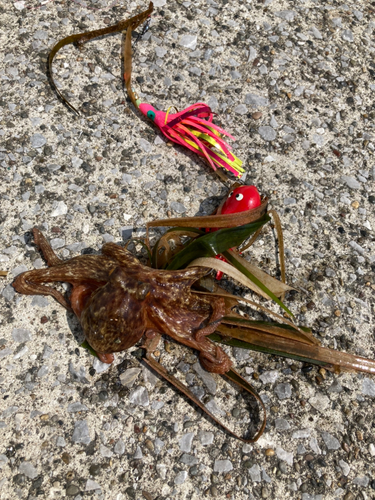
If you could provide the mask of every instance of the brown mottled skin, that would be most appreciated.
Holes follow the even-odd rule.
[[[102,361],[108,363],[113,361],[113,353],[122,351],[136,344],[144,336],[151,339],[155,333],[167,334],[177,341],[200,351],[200,362],[206,370],[217,373],[226,373],[230,368],[232,363],[223,350],[205,337],[214,332],[226,312],[223,298],[196,294],[191,288],[192,284],[207,273],[207,268],[193,267],[178,271],[156,270],[143,265],[127,250],[113,243],[108,243],[103,246],[101,255],[82,255],[64,262],[58,258],[41,232],[34,227],[33,232],[35,242],[44,256],[49,267],[26,272],[16,277],[13,286],[20,293],[35,295],[51,295],[67,309],[72,309],[80,320],[86,339]],[[73,286],[70,300],[66,300],[60,292],[44,283],[67,282]]]

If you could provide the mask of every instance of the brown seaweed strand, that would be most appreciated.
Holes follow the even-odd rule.
[[[285,269],[284,243],[283,235],[280,218],[276,210],[273,209],[268,212],[269,215],[272,215],[273,218],[278,240],[279,251],[280,265],[281,279],[284,283],[286,282]]]
[[[50,78],[50,82],[54,90],[62,102],[72,111],[79,116],[79,112],[61,93],[56,86],[52,72],[52,65],[54,57],[61,48],[72,43],[76,44],[79,46],[95,38],[109,34],[121,32],[128,28],[130,26],[137,26],[143,23],[152,12],[153,10],[153,4],[151,1],[147,10],[127,20],[123,20],[114,25],[104,28],[78,34],[74,34],[64,38],[55,44],[48,56],[48,60],[47,65]]]
[[[126,87],[127,93],[133,104],[137,108],[136,98],[131,85],[132,63],[132,51],[131,38],[133,27],[132,25],[128,27],[123,45],[123,53],[124,75],[124,82]]]
[[[215,422],[223,428],[227,432],[236,438],[246,443],[252,443],[258,440],[264,430],[266,423],[266,411],[263,403],[260,397],[256,392],[238,373],[233,370],[229,370],[224,376],[231,380],[255,397],[263,409],[264,416],[262,424],[260,429],[257,433],[254,438],[248,439],[241,437],[231,430],[215,417],[193,393],[181,382],[174,376],[167,372],[167,370],[151,356],[151,353],[145,345],[147,352],[146,356],[142,360],[176,388],[182,392],[186,397],[192,401]]]

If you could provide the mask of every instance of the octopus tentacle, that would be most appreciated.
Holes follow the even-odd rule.
[[[111,364],[114,360],[114,354],[112,353],[101,353],[97,351],[97,353],[99,360],[103,363],[107,364]]]
[[[97,288],[104,285],[108,281],[108,277],[111,269],[115,268],[115,263],[102,256],[91,256],[87,255],[74,258],[67,262],[54,265],[48,268],[28,271],[16,277],[13,286],[19,293],[23,293],[29,295],[46,295],[53,296],[61,305],[70,310],[70,305],[60,292],[53,288],[43,285],[43,283],[63,282],[67,282],[73,285],[77,285],[84,282]]]
[[[63,263],[63,261],[58,257],[45,237],[38,228],[33,228],[32,232],[33,234],[34,241],[36,245],[41,252],[47,263],[49,267]]]
[[[184,288],[185,287],[189,288],[194,282],[206,275],[210,270],[206,268],[193,266],[186,269],[169,271],[152,269],[152,275],[158,282],[168,283],[169,286],[178,287],[181,283]],[[102,254],[117,261],[127,272],[142,273],[150,274],[150,268],[140,263],[138,259],[126,249],[114,243],[106,243],[102,248]]]
[[[201,342],[205,337],[213,333],[218,325],[225,314],[226,308],[224,299],[220,296],[212,305],[213,311],[211,317],[207,326],[196,331],[194,335],[197,342]]]
[[[45,295],[54,297],[65,309],[70,310],[71,308],[70,303],[64,298],[63,294],[54,288],[42,285],[41,282],[49,282],[48,277],[50,269],[39,270],[30,271],[17,276],[13,284],[13,286],[17,292],[29,295]]]
[[[143,270],[147,267],[142,265],[136,257],[124,248],[114,243],[105,243],[102,248],[102,254],[114,260],[124,268],[128,271],[138,272]]]
[[[199,358],[201,364],[204,369],[212,373],[224,374],[230,370],[232,366],[232,362],[226,353],[219,346],[215,345],[208,341],[211,345],[211,351],[214,350],[214,355],[207,350],[201,351]]]

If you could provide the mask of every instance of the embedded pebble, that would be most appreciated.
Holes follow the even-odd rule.
[[[233,354],[236,360],[241,362],[242,361],[249,359],[250,356],[249,351],[250,350],[239,348],[234,347],[233,350]]]
[[[4,467],[5,467],[5,466],[8,462],[8,457],[6,455],[2,454],[0,454],[0,469]]]
[[[37,373],[37,377],[39,378],[43,378],[44,377],[48,374],[49,370],[49,367],[45,365],[44,365],[42,366],[41,366]]]
[[[237,114],[242,115],[246,114],[248,111],[247,106],[243,104],[240,104],[234,108],[234,112]]]
[[[339,460],[339,465],[341,468],[344,476],[348,476],[350,472],[350,467],[348,463],[343,460]]]
[[[33,463],[27,462],[25,461],[20,464],[18,468],[19,472],[31,479],[35,479],[38,475],[38,471],[37,470],[32,464]]]
[[[1,418],[5,419],[11,416],[19,410],[18,406],[10,406],[2,412],[1,417]]]
[[[171,206],[171,210],[179,214],[182,214],[186,212],[186,210],[185,206],[181,203],[173,201],[170,206]]]
[[[129,401],[134,404],[136,405],[145,406],[145,407],[149,406],[149,397],[147,389],[143,386],[138,386],[130,392],[129,397]]]
[[[230,460],[215,460],[214,465],[214,472],[217,472],[222,473],[231,471],[233,468],[233,466]]]
[[[277,380],[279,376],[279,372],[277,370],[273,370],[271,371],[267,371],[262,373],[259,377],[260,380],[265,384],[272,384]]]
[[[352,483],[361,487],[365,488],[367,487],[369,483],[369,479],[368,476],[358,476],[353,479]]]
[[[47,307],[50,303],[50,302],[47,297],[41,296],[33,296],[31,303],[31,307],[38,307],[43,308]]]
[[[324,379],[316,368],[300,371],[299,362],[225,346],[240,374],[253,383],[267,409],[268,427],[256,445],[238,443],[189,404],[163,379],[134,360],[131,350],[116,354],[112,365],[102,363],[79,345],[82,331],[77,320],[51,297],[19,295],[11,285],[12,279],[24,271],[48,267],[32,240],[31,228],[40,227],[61,259],[99,253],[104,242],[126,244],[133,236],[143,240],[147,221],[213,213],[228,189],[204,159],[180,145],[171,144],[146,117],[142,118],[121,92],[120,69],[121,36],[105,37],[82,49],[69,46],[57,53],[52,70],[58,88],[81,113],[76,119],[50,90],[45,65],[49,49],[65,35],[113,25],[120,19],[121,1],[68,2],[12,0],[0,15],[3,30],[9,40],[0,62],[0,160],[2,180],[1,204],[0,264],[8,276],[0,280],[1,421],[2,437],[0,490],[4,498],[24,498],[106,496],[178,498],[192,496],[277,498],[281,496],[313,500],[371,497],[375,482],[368,465],[375,456],[375,443],[370,429],[375,395],[374,378],[370,374],[328,373]],[[310,326],[325,346],[373,358],[372,312],[375,256],[373,241],[375,191],[374,66],[374,24],[371,2],[323,3],[267,0],[250,2],[208,0],[204,2],[156,0],[149,30],[137,41],[134,33],[133,87],[141,100],[172,114],[200,101],[208,104],[215,114],[211,120],[237,139],[225,138],[246,169],[242,182],[256,186],[279,213],[284,233],[287,282],[299,291],[284,297],[298,324]],[[236,389],[216,375],[193,369],[197,360],[191,348],[178,345],[166,354],[160,344],[160,362],[174,372],[167,356],[178,357],[178,376],[206,407],[241,434],[261,424]],[[269,223],[248,253],[254,265],[278,278],[278,266]],[[247,291],[226,277],[216,284],[241,295]],[[39,473],[32,479],[17,468],[26,461]],[[213,472],[216,461],[228,460],[234,470]],[[151,244],[164,234],[165,228],[151,228]],[[136,13],[138,2],[129,2],[127,17]],[[129,247],[146,262],[145,249]],[[265,321],[263,313],[253,311],[254,320]],[[55,284],[68,297],[70,286]],[[195,433],[190,445],[186,435]]]
[[[182,47],[193,49],[194,51],[197,43],[197,36],[195,35],[185,35],[180,38],[179,43]]]
[[[246,94],[245,99],[245,103],[250,105],[250,106],[254,108],[259,107],[265,107],[269,105],[269,102],[267,98],[253,94],[248,93],[250,94]]]
[[[146,152],[147,153],[151,152],[152,148],[152,144],[146,140],[144,139],[140,139],[139,143],[142,150]]]
[[[37,133],[32,136],[31,135],[30,142],[32,147],[35,148],[39,148],[43,147],[46,143],[46,139],[42,134],[38,133]]]
[[[294,198],[288,197],[284,199],[284,205],[292,205],[296,204],[296,199]]]
[[[99,448],[100,455],[105,458],[110,458],[113,456],[113,452],[106,446],[102,444],[101,444]]]
[[[101,490],[101,486],[96,482],[89,478],[86,483],[85,487],[85,491],[94,491]]]
[[[340,444],[338,440],[328,432],[321,432],[321,436],[322,436],[324,442],[329,450],[336,450],[340,448]]]
[[[175,476],[174,480],[174,484],[176,485],[180,485],[184,483],[186,479],[188,474],[187,471],[181,471]]]
[[[248,473],[250,477],[250,479],[254,482],[261,482],[261,470],[258,464],[254,464],[251,468],[248,469]]]
[[[31,340],[32,339],[32,335],[30,331],[30,330],[22,328],[14,328],[12,331],[12,336],[14,341],[20,343],[27,342]]]
[[[14,297],[16,292],[15,291],[12,285],[8,285],[2,290],[1,294],[7,301],[11,301]]]
[[[139,368],[133,367],[135,368],[130,368],[125,371],[125,372],[121,373],[120,377],[119,377],[121,382],[123,386],[131,387],[134,383],[135,381],[138,377],[142,370]]]
[[[362,381],[362,394],[367,395],[365,396],[375,397],[375,383],[373,380],[366,377]]]
[[[180,438],[179,443],[179,447],[181,451],[189,453],[191,450],[192,442],[195,436],[195,434],[193,433],[186,433]]]
[[[84,411],[88,411],[88,407],[83,404],[79,402],[75,402],[68,405],[67,411],[70,413],[74,413]]]
[[[71,363],[69,363],[69,371],[74,381],[85,384],[88,384],[88,379],[87,381],[85,369],[81,366],[77,368]]]
[[[64,447],[66,446],[66,442],[64,438],[65,437],[59,436],[56,439],[56,446],[60,447]]]
[[[72,442],[75,443],[89,444],[91,440],[90,438],[88,424],[86,420],[79,420],[81,421],[76,421],[74,425],[74,429],[72,437]]]
[[[353,42],[354,40],[353,34],[351,30],[347,29],[344,29],[341,35],[342,39],[349,42]]]
[[[292,386],[288,383],[282,383],[277,385],[274,389],[274,391],[280,400],[282,400],[290,398],[292,394]]]
[[[328,407],[330,403],[330,399],[326,396],[322,394],[318,393],[317,395],[309,399],[309,403],[317,410],[323,413]]]
[[[274,141],[276,138],[277,134],[275,130],[270,126],[263,126],[259,127],[258,131],[261,137],[266,141]]]
[[[116,443],[114,447],[114,452],[119,455],[121,456],[122,455],[125,453],[125,445],[124,441],[120,438]]]
[[[190,466],[195,465],[200,462],[198,460],[195,456],[185,453],[181,456],[180,461],[180,462]]]
[[[214,439],[214,434],[211,432],[205,431],[201,431],[199,434],[199,438],[201,443],[203,446],[207,446],[213,443]]]
[[[165,464],[158,463],[157,465],[156,463],[156,468],[158,475],[162,478],[160,479],[164,479],[166,478],[167,468]]]
[[[156,438],[154,442],[154,451],[156,455],[160,454],[163,449],[165,445],[165,442],[158,438]]]
[[[277,446],[275,452],[276,450],[276,454],[279,459],[285,461],[288,465],[292,466],[293,464],[293,452],[289,452],[278,446]]]
[[[291,437],[293,438],[291,439],[302,439],[310,437],[311,431],[311,429],[301,429],[293,432]]]
[[[12,270],[12,274],[14,278],[15,277],[24,272],[28,271],[27,267],[25,265],[21,265],[16,267]]]
[[[215,395],[217,390],[217,385],[214,378],[210,373],[203,369],[199,362],[193,364],[193,368],[202,380],[210,394]]]
[[[60,202],[54,202],[52,211],[50,214],[51,217],[56,217],[67,214],[68,210],[68,208],[66,204],[62,201],[58,201]]]
[[[355,178],[348,176],[341,176],[341,178],[342,182],[346,184],[349,188],[354,189],[360,189],[361,187],[361,183],[356,180]]]
[[[296,17],[296,12],[291,10],[284,10],[280,11],[275,11],[274,14],[276,16],[287,21],[293,22],[295,15]]]

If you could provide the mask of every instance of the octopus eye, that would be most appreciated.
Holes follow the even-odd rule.
[[[238,193],[237,195],[236,193],[236,199],[237,201],[241,201],[243,199],[243,195],[242,193]]]
[[[232,195],[233,193],[233,190],[228,196],[229,199]]]

